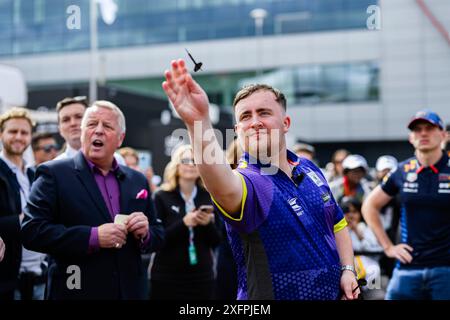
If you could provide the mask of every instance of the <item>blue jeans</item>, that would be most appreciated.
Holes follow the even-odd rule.
[[[450,300],[450,267],[444,266],[445,267],[440,267],[417,269],[395,269],[387,289],[386,300]]]

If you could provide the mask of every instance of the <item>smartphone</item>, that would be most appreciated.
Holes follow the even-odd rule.
[[[215,208],[211,205],[201,205],[198,209],[203,212],[209,213],[213,213],[214,209]]]

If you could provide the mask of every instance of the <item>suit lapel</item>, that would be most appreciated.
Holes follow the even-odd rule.
[[[81,152],[78,152],[74,158],[75,168],[79,179],[82,184],[85,188],[92,201],[107,221],[112,222],[111,216],[104,201],[103,197],[98,187],[94,177],[88,165]]]

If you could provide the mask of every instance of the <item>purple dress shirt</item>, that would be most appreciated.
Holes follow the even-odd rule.
[[[112,167],[107,175],[103,175],[101,171],[94,163],[89,160],[85,158],[89,167],[93,174],[97,185],[102,195],[104,201],[108,209],[108,211],[113,221],[116,214],[120,213],[120,191],[119,184],[116,177],[116,173],[119,167],[115,158],[113,161]],[[98,233],[98,227],[93,227],[91,230],[88,252],[94,252],[100,248],[99,244]]]
[[[94,176],[97,185],[102,195],[104,202],[113,221],[116,214],[120,213],[120,190],[119,183],[116,176],[117,170],[119,170],[119,166],[115,158],[114,158],[111,169],[105,176],[98,167],[91,161],[85,158]],[[91,253],[100,249],[98,234],[98,227],[93,227],[91,230],[88,252]],[[140,243],[141,248],[145,247],[150,240],[149,233]]]

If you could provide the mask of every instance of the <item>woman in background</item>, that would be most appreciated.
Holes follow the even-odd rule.
[[[195,300],[200,299],[205,300],[213,298],[214,279],[213,262],[213,249],[220,243],[220,232],[215,224],[215,218],[210,196],[202,186],[199,174],[193,158],[192,146],[188,145],[183,145],[174,152],[171,159],[164,172],[164,182],[159,190],[154,194],[154,198],[157,215],[164,225],[165,231],[165,243],[162,249],[156,253],[151,270],[151,298],[158,300],[174,299],[179,300]]]

